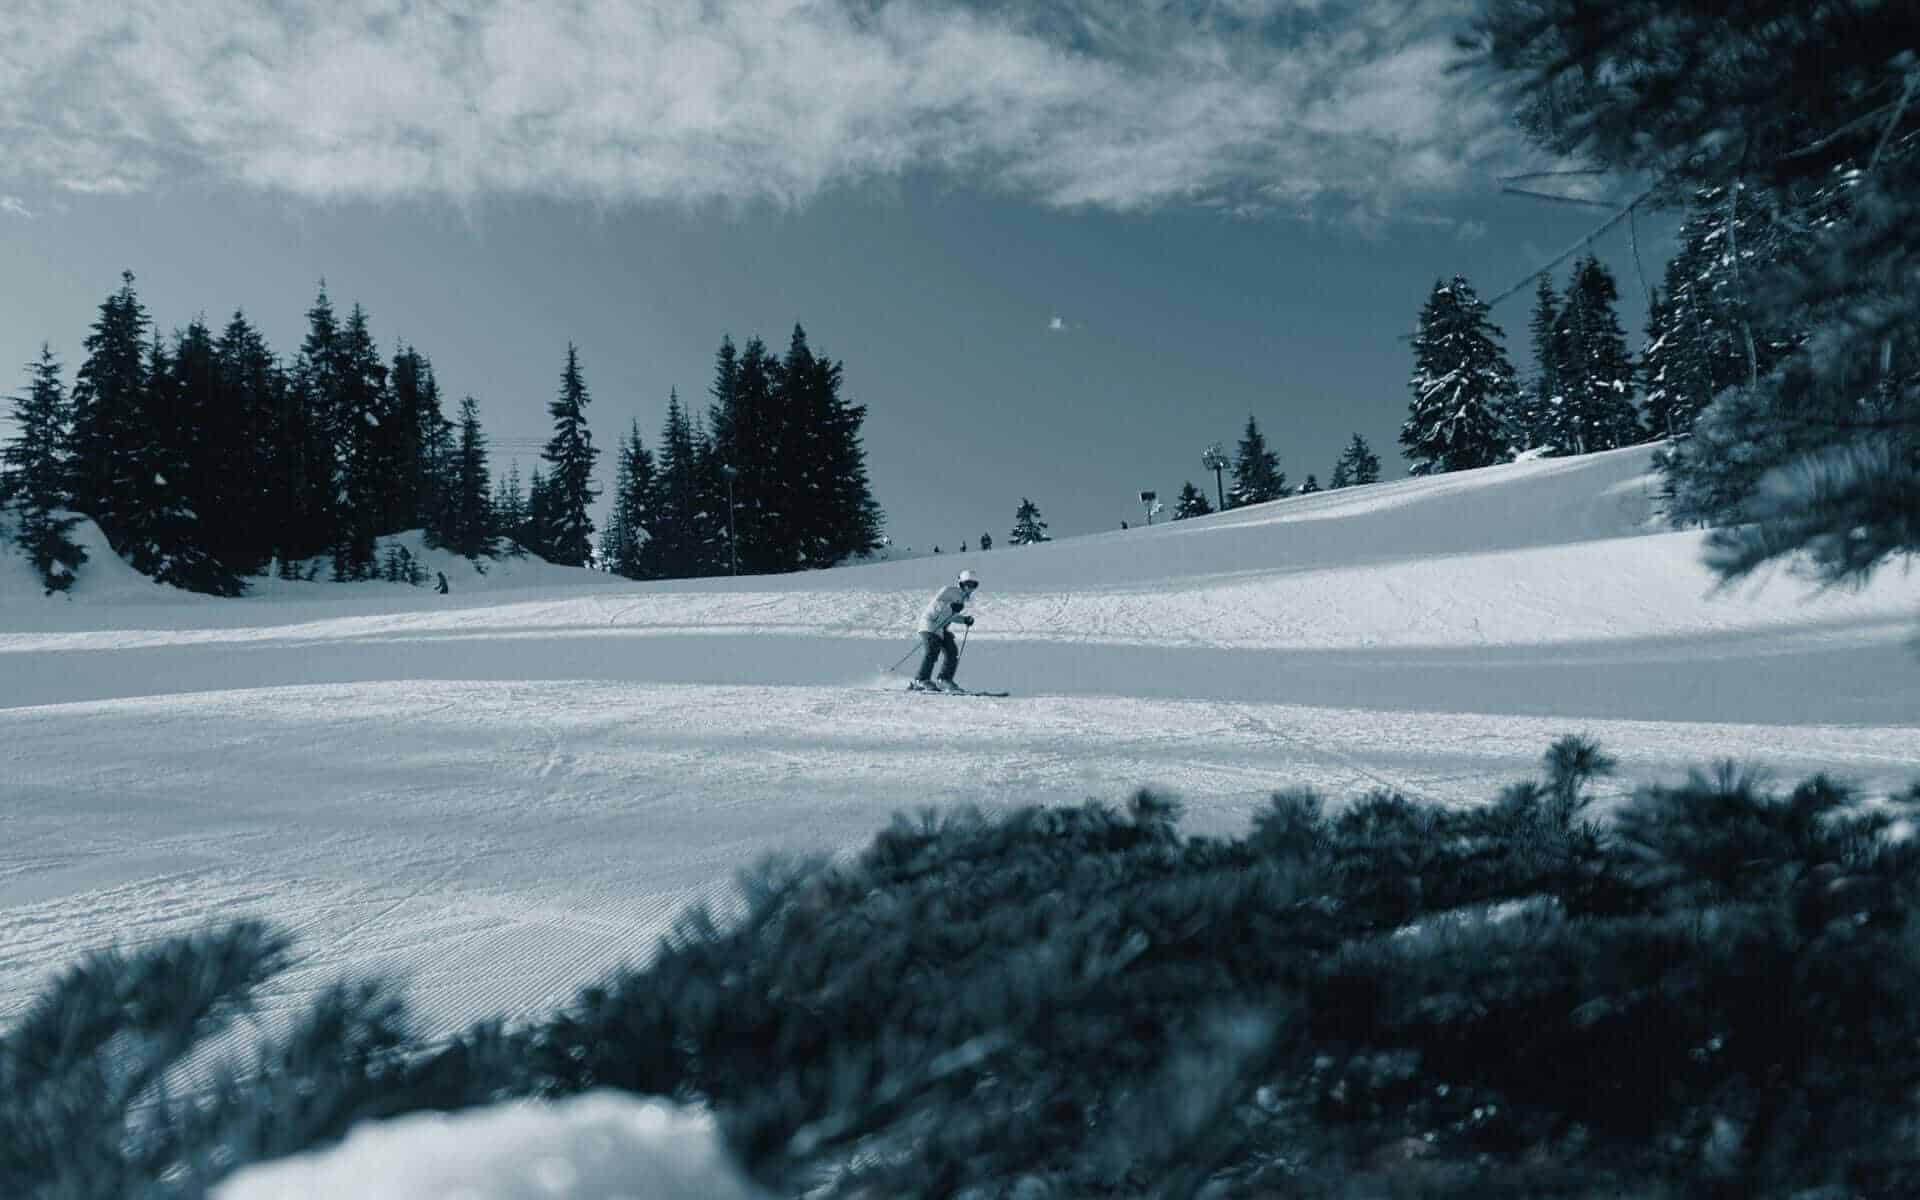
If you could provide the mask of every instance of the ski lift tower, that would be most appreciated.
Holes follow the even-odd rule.
[[[1219,511],[1226,511],[1221,473],[1231,462],[1219,443],[1214,443],[1207,448],[1203,455],[1202,461],[1205,468],[1213,471],[1216,476],[1216,489]]]

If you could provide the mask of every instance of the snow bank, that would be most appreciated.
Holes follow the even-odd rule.
[[[216,1200],[507,1200],[743,1200],[763,1196],[732,1163],[710,1118],[658,1100],[598,1092],[550,1104],[514,1103],[458,1114],[421,1114],[357,1126],[341,1144],[327,1150],[245,1168],[213,1191]]]
[[[0,513],[0,610],[10,614],[37,606],[47,608],[102,604],[121,605],[189,603],[206,598],[156,582],[136,571],[113,551],[101,530],[91,519],[82,518],[69,530],[69,538],[86,552],[86,561],[78,568],[74,585],[65,593],[48,596],[43,581],[29,559],[13,540],[17,526],[12,513]]]

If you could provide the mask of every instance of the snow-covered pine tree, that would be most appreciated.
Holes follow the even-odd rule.
[[[1380,462],[1363,436],[1356,431],[1337,462],[1333,473],[1331,486],[1335,488],[1370,484],[1379,481]]]
[[[1711,398],[1693,330],[1690,312],[1674,304],[1671,290],[1655,289],[1650,301],[1646,331],[1646,344],[1641,354],[1640,367],[1647,423],[1654,432],[1673,438],[1690,430],[1695,416]]]
[[[5,447],[0,506],[11,500],[18,518],[14,539],[41,577],[47,595],[70,589],[87,554],[72,541],[69,530],[80,520],[71,514],[67,452],[71,430],[71,409],[62,383],[59,365],[49,346],[43,343],[38,360],[29,365],[30,380],[27,390],[14,398],[14,439]]]
[[[1305,482],[1301,487],[1298,494],[1304,495],[1318,492],[1322,490],[1317,480],[1316,476],[1310,473],[1307,477]]]
[[[1399,438],[1413,464],[1409,473],[1423,475],[1480,467],[1501,461],[1509,447],[1501,414],[1515,395],[1514,371],[1500,344],[1502,333],[1489,319],[1487,307],[1464,276],[1455,275],[1450,281],[1437,281],[1423,309],[1414,343],[1415,370],[1408,384],[1414,396]]]
[[[1173,514],[1173,520],[1178,520],[1211,514],[1215,510],[1202,489],[1198,488],[1190,481],[1185,481],[1177,498]]]
[[[560,391],[549,407],[555,429],[542,454],[550,469],[546,480],[548,493],[546,511],[538,515],[543,522],[544,556],[561,565],[586,566],[592,557],[594,527],[588,510],[599,493],[591,478],[596,452],[583,410],[591,400],[580,369],[576,345],[569,343]]]
[[[1698,189],[1691,198],[1675,255],[1667,261],[1657,303],[1649,316],[1648,341],[1640,362],[1648,422],[1656,433],[1688,433],[1698,414],[1725,388],[1750,385],[1754,373],[1763,378],[1794,349],[1800,338],[1787,322],[1756,319],[1748,294],[1764,273],[1803,249],[1806,237],[1787,232],[1792,226],[1823,226],[1840,217],[1837,211],[1781,213],[1785,200],[1760,198],[1761,189],[1743,185],[1736,190],[1720,187]],[[1742,261],[1736,266],[1730,247],[1737,247]],[[1750,335],[1754,359],[1747,358]]]
[[[1011,544],[1017,546],[1030,545],[1050,541],[1050,536],[1046,533],[1047,523],[1041,519],[1040,509],[1028,498],[1023,497],[1016,514],[1016,521],[1009,538]]]
[[[634,422],[627,437],[619,446],[612,509],[601,541],[601,564],[603,569],[630,579],[648,579],[649,558],[646,549],[655,520],[652,509],[659,491],[653,454],[643,444],[638,424]]]
[[[1280,470],[1278,453],[1270,451],[1254,416],[1250,414],[1238,445],[1232,468],[1235,485],[1228,495],[1229,506],[1235,508],[1280,498],[1288,494],[1285,473]]]
[[[1636,372],[1616,310],[1619,289],[1611,273],[1592,253],[1575,263],[1560,318],[1566,331],[1565,357],[1555,365],[1561,373],[1562,403],[1554,409],[1553,442],[1570,453],[1587,453],[1636,443],[1644,433],[1634,400]]]

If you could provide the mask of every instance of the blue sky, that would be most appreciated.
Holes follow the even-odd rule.
[[[111,7],[27,0],[0,17],[0,364],[24,363],[44,339],[73,367],[94,308],[128,268],[164,328],[244,307],[284,355],[296,349],[316,281],[324,275],[338,304],[364,303],[385,346],[403,338],[430,354],[450,398],[474,394],[503,466],[531,467],[569,339],[580,345],[603,447],[635,420],[652,443],[671,387],[702,408],[720,334],[782,346],[798,320],[818,350],[845,360],[847,394],[868,405],[869,471],[896,542],[918,548],[1005,535],[1021,495],[1035,499],[1058,536],[1138,521],[1137,491],[1205,481],[1198,455],[1256,415],[1293,481],[1326,473],[1351,432],[1364,432],[1394,471],[1410,361],[1404,338],[1435,276],[1462,271],[1491,295],[1574,243],[1605,213],[1500,194],[1500,174],[1552,165],[1524,147],[1486,83],[1445,71],[1471,8],[1451,0],[1025,4],[775,0],[537,3],[532,0],[353,0],[299,16],[243,0],[131,0]],[[1637,345],[1644,304],[1623,228],[1595,246],[1621,277],[1624,321]],[[1496,311],[1523,372],[1528,295]],[[1661,223],[1642,223],[1640,257],[1654,279],[1669,248]]]

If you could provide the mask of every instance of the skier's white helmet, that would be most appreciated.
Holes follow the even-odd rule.
[[[969,569],[963,569],[959,574],[958,579],[958,583],[963,586],[972,587],[978,587],[979,581],[975,574]]]

